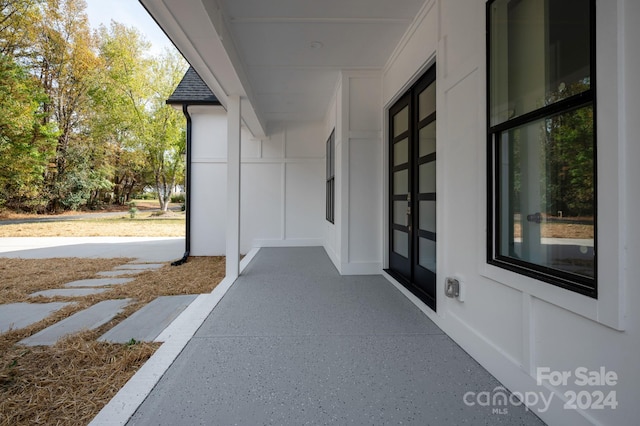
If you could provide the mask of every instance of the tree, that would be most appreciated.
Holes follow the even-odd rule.
[[[29,55],[32,48],[35,43],[35,34],[33,30],[41,18],[40,8],[38,7],[42,0],[0,0],[0,54],[13,58],[18,58]]]
[[[167,51],[152,67],[153,96],[152,113],[148,118],[148,122],[141,140],[153,173],[154,185],[162,210],[166,211],[178,181],[184,174],[184,156],[186,152],[186,136],[184,128],[184,119],[180,112],[169,106],[165,102],[178,84],[186,69],[186,62],[177,54]]]
[[[562,211],[564,216],[584,217],[593,217],[595,210],[595,187],[594,122],[593,109],[590,105],[563,114],[548,121],[546,140],[547,171],[546,188],[548,195],[547,205],[550,213],[555,215],[558,211]],[[576,83],[566,89],[569,94],[581,93],[589,87],[583,83]]]
[[[0,53],[0,206],[5,205],[16,208],[25,207],[37,209],[43,203],[42,188],[43,176],[47,166],[47,161],[54,151],[56,134],[52,126],[41,125],[41,112],[39,108],[45,97],[36,80],[10,58]]]
[[[53,161],[55,168],[51,168],[45,176],[48,186],[51,210],[57,210],[62,206],[76,205],[75,200],[80,196],[73,191],[91,191],[89,182],[79,185],[77,180],[86,174],[69,170],[68,156],[70,149],[78,151],[87,143],[86,139],[89,135],[88,113],[89,99],[88,94],[95,82],[96,71],[100,65],[95,50],[95,43],[90,31],[87,16],[85,12],[86,4],[84,0],[46,0],[42,7],[42,18],[37,29],[38,42],[33,64],[33,73],[39,77],[43,89],[48,96],[48,102],[43,105],[44,123],[55,123],[58,129],[56,152]],[[80,159],[72,164],[81,169],[91,168],[93,164],[80,164]],[[88,197],[84,194],[79,197],[83,199]]]
[[[150,45],[137,30],[114,22],[91,34],[85,10],[86,0],[0,0],[0,203],[15,208],[27,207],[41,209],[44,203],[50,211],[96,205],[105,200],[126,203],[133,192],[148,186],[155,187],[162,208],[166,210],[174,188],[183,177],[185,137],[181,115],[165,105],[165,99],[172,93],[187,65],[180,56],[168,52],[159,59],[147,56]]]
[[[93,139],[104,145],[112,167],[113,201],[120,204],[126,203],[134,191],[144,187],[147,168],[144,154],[138,142],[139,127],[145,125],[151,94],[150,86],[148,82],[150,70],[150,60],[144,55],[150,45],[136,29],[112,21],[109,27],[102,26],[98,31],[100,59],[104,62],[99,82],[91,93],[95,117],[92,121]]]
[[[117,202],[125,203],[135,187],[150,186],[154,188],[162,210],[166,212],[175,187],[183,177],[185,145],[184,120],[179,112],[166,105],[165,101],[175,89],[186,69],[186,62],[176,53],[167,52],[159,58],[150,58],[145,55],[149,45],[137,30],[112,22],[109,28],[100,28],[100,54],[105,63],[104,79],[93,95],[97,110],[101,111],[95,125],[96,136],[108,140],[114,159],[114,196]]]

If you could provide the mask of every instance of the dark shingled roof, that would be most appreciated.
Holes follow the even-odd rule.
[[[193,68],[194,67],[189,67],[183,78],[173,93],[165,103],[170,104],[209,105],[220,105],[219,101]]]

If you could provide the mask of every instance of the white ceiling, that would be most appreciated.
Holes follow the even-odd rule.
[[[248,111],[245,121],[259,133],[271,127],[269,123],[283,121],[319,121],[323,119],[337,84],[340,70],[381,70],[426,0],[140,0],[206,82],[225,105],[227,95],[234,93],[243,97],[243,111]]]
[[[322,120],[335,89],[340,70],[359,69],[382,69],[387,60],[423,4],[423,0],[217,0],[252,91],[254,107],[266,122],[286,120]]]

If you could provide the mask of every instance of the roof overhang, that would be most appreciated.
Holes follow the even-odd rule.
[[[240,97],[243,122],[255,138],[266,138],[265,124],[258,116],[251,100],[252,96],[248,80],[243,77],[244,73],[234,48],[229,45],[230,37],[225,41],[226,28],[215,1],[207,1],[205,5],[201,0],[138,0],[168,36],[182,54],[213,92],[222,106],[226,109],[229,96],[236,95]],[[215,70],[211,65],[215,63]]]
[[[433,4],[434,0],[277,0],[139,0],[226,108],[230,96],[239,96],[241,100],[242,120],[251,133],[257,138],[265,137],[270,128],[283,122],[320,122],[325,119],[340,80],[341,72],[382,71],[398,46],[426,5]]]

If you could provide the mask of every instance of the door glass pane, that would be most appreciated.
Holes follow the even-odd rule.
[[[595,254],[594,250],[595,220],[595,173],[593,129],[593,107],[589,106],[521,126],[504,133],[500,139],[499,154],[501,159],[499,203],[501,238],[499,242],[499,254],[546,267],[592,278],[595,276]]]
[[[405,169],[394,173],[394,179],[393,177],[394,185],[394,195],[400,195],[408,193],[408,170]]]
[[[419,167],[419,192],[423,194],[426,193],[436,193],[436,161],[432,161],[427,163],[421,164]]]
[[[407,213],[408,205],[408,201],[394,201],[394,212],[393,223],[404,226],[408,226]]]
[[[423,267],[435,273],[436,273],[436,242],[431,240],[420,237],[419,240],[419,264]]]
[[[394,237],[393,246],[393,251],[398,254],[406,258],[408,258],[409,243],[408,234],[402,231],[394,230],[393,233]]]
[[[436,111],[436,83],[434,82],[419,94],[419,119],[420,121],[427,117],[431,114]]]
[[[419,156],[423,157],[436,151],[436,122],[434,121],[428,125],[419,130]]]
[[[490,7],[490,35],[491,125],[495,125],[590,89],[590,64],[590,1],[580,0],[544,1],[536,0],[496,0]]]
[[[396,137],[404,132],[408,130],[409,120],[408,106],[397,113],[393,118],[393,123],[394,129],[393,136]]]
[[[436,231],[436,201],[420,201],[419,206],[419,229],[435,233]]]
[[[405,138],[394,144],[394,152],[393,165],[395,166],[407,163],[408,161],[408,138]]]

